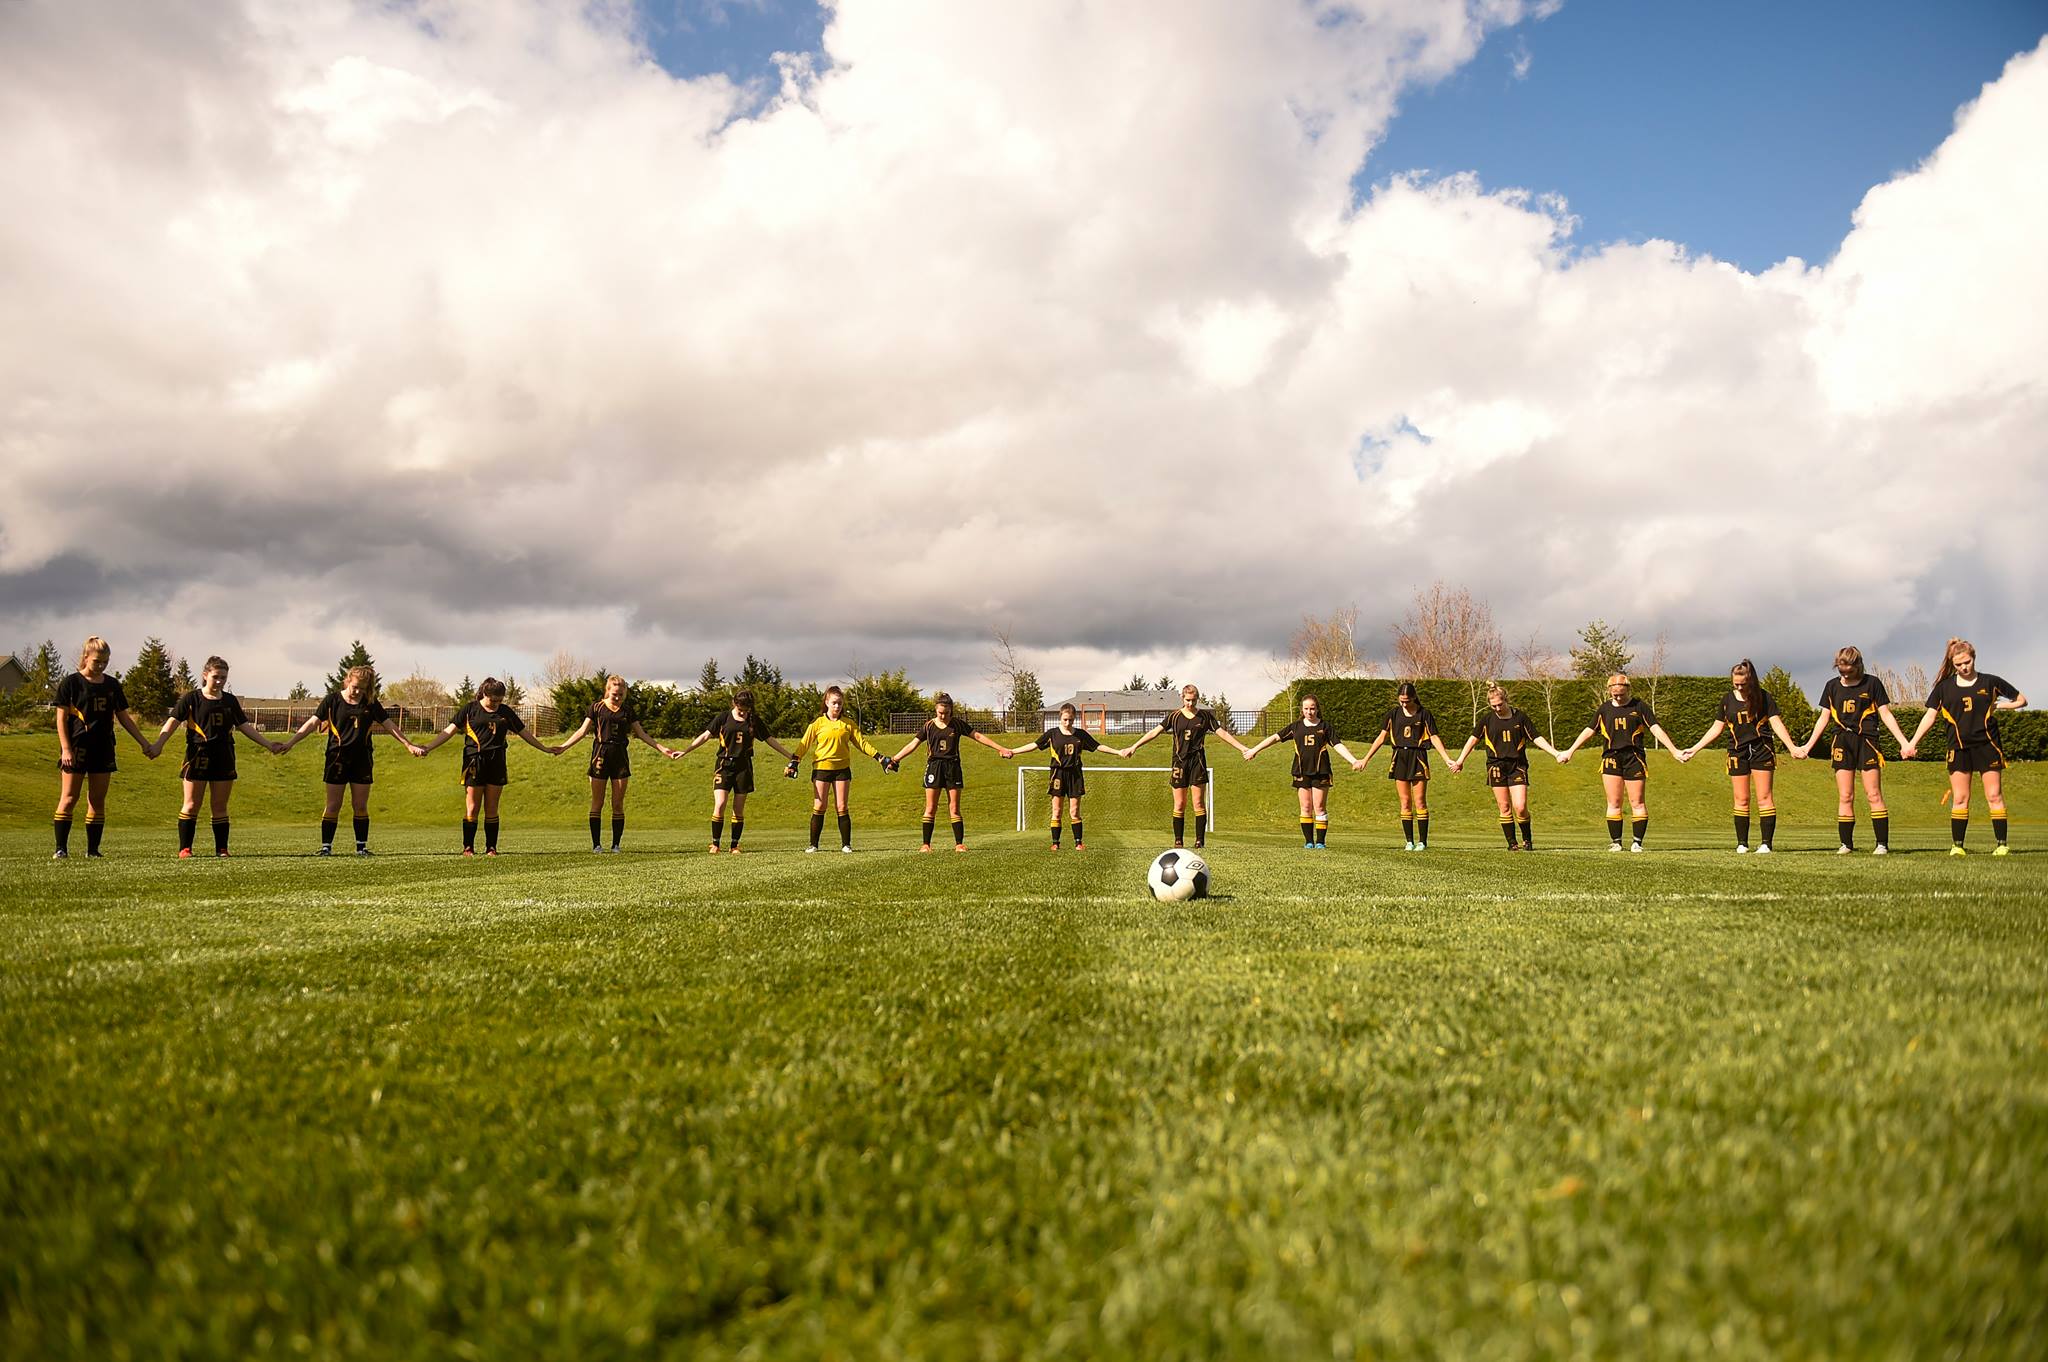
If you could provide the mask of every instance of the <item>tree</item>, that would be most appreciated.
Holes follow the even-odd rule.
[[[287,699],[291,701],[300,701],[312,699],[309,687],[302,680],[294,682],[288,693]]]
[[[1008,698],[1008,707],[1011,713],[1010,723],[1013,727],[1021,723],[1027,726],[1016,731],[1035,731],[1042,726],[1042,713],[1045,707],[1043,691],[1034,671],[1024,670],[1017,673]]]
[[[1406,616],[1393,627],[1395,668],[1405,677],[1458,679],[1467,683],[1472,718],[1475,722],[1481,707],[1484,685],[1504,669],[1505,649],[1488,604],[1463,587],[1451,587],[1440,580],[1418,590]]]
[[[1924,708],[1924,702],[1933,685],[1923,665],[1916,662],[1910,664],[1902,671],[1890,667],[1874,666],[1869,669],[1881,682],[1890,696],[1894,707]]]
[[[168,652],[159,638],[151,636],[145,642],[135,663],[121,679],[122,687],[131,707],[139,717],[151,723],[161,723],[167,716],[178,695]]]
[[[383,688],[384,699],[405,708],[415,710],[428,710],[449,704],[450,698],[444,684],[437,679],[424,674],[416,667],[410,675]]]
[[[182,657],[178,660],[173,676],[173,685],[174,693],[180,696],[197,688],[188,660]]]
[[[331,694],[340,691],[350,670],[358,666],[370,667],[372,674],[371,691],[376,690],[375,663],[360,640],[355,640],[349,652],[342,657],[335,671],[326,678],[326,691]]]
[[[1524,678],[1536,683],[1543,697],[1546,709],[1546,738],[1554,744],[1557,740],[1555,706],[1557,689],[1563,678],[1562,669],[1564,660],[1533,631],[1514,651],[1514,658],[1519,674]]]
[[[1200,703],[1214,712],[1221,726],[1227,731],[1235,733],[1236,729],[1230,703],[1226,695],[1219,694],[1212,700],[1205,699]]]
[[[505,679],[506,693],[504,699],[506,704],[516,707],[524,703],[525,699],[525,693],[515,677],[509,674]]]
[[[1777,703],[1789,730],[1798,738],[1811,732],[1819,715],[1803,691],[1782,666],[1772,666],[1761,678],[1760,684]]]
[[[1660,630],[1654,641],[1649,658],[1643,670],[1648,682],[1649,702],[1652,709],[1656,707],[1659,684],[1666,670],[1669,646],[1668,632]]]
[[[708,695],[718,693],[723,687],[723,682],[720,676],[717,659],[708,657],[701,667],[696,689],[701,693]]]
[[[1132,693],[1141,692],[1148,689],[1146,681],[1141,672],[1135,675],[1120,689],[1125,693]]]
[[[1162,675],[1153,684],[1151,688],[1156,690],[1169,691],[1176,688],[1170,676]]]
[[[917,688],[908,682],[906,671],[900,670],[859,675],[843,687],[846,716],[869,734],[889,732],[891,716],[898,713],[916,713],[928,716],[934,712],[934,706]]]
[[[1291,637],[1287,656],[1281,665],[1287,680],[1373,676],[1378,674],[1378,665],[1358,653],[1356,640],[1359,609],[1353,604],[1336,611],[1326,618],[1304,615],[1300,626]]]
[[[551,691],[563,681],[579,678],[592,671],[592,664],[586,659],[571,653],[565,648],[558,648],[541,667],[538,683],[543,690]]]
[[[27,663],[27,680],[23,688],[35,703],[47,704],[53,699],[56,687],[65,673],[64,661],[53,640],[46,640],[33,653]]]
[[[472,703],[476,698],[476,692],[474,684],[470,676],[465,675],[456,691],[451,698],[451,702],[458,710]]]
[[[753,689],[766,688],[781,689],[784,685],[783,670],[768,661],[755,658],[752,654],[748,654],[736,680],[736,687]]]
[[[1627,633],[1609,626],[1600,618],[1584,626],[1579,632],[1581,646],[1568,650],[1576,678],[1603,682],[1611,673],[1626,672],[1633,659]]]
[[[1021,720],[1016,716],[1028,715],[1034,730],[1044,705],[1043,691],[1034,672],[1013,646],[1009,631],[1005,628],[996,628],[991,649],[991,669],[987,675],[1013,716],[1010,723],[1016,724]]]

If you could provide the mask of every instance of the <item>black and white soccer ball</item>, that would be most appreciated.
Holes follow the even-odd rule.
[[[1153,899],[1168,902],[1178,902],[1207,897],[1210,886],[1210,867],[1198,853],[1182,849],[1170,849],[1157,856],[1148,868],[1147,885]]]

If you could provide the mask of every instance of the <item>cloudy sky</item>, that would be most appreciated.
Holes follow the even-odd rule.
[[[1443,0],[965,5],[949,0],[586,3],[582,0],[18,0],[0,6],[0,644],[106,633],[124,664],[143,635],[232,658],[244,694],[316,679],[360,635],[390,673],[529,673],[558,646],[635,676],[693,677],[702,658],[765,654],[804,678],[904,665],[919,682],[985,697],[989,632],[1006,627],[1054,694],[1164,671],[1255,704],[1299,615],[1356,603],[1375,649],[1417,585],[1442,577],[1488,598],[1511,640],[1536,631],[1560,646],[1594,615],[1670,641],[1676,667],[1718,671],[1743,654],[1815,679],[1838,644],[1929,666],[1949,632],[1973,636],[1989,669],[2048,690],[2042,606],[2048,447],[2048,60],[2038,6],[1829,6],[1830,24],[1725,30],[1679,8]]]

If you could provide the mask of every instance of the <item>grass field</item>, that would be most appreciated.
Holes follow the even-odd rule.
[[[588,855],[581,760],[516,751],[500,861],[458,861],[453,758],[381,756],[374,861],[311,859],[318,755],[244,753],[233,861],[174,862],[175,765],[122,750],[105,861],[48,861],[53,745],[47,738],[0,739],[0,855],[8,881],[0,994],[0,1348],[8,1357],[1579,1356],[2042,1357],[2048,1335],[2048,779],[2011,772],[2015,856],[1948,859],[1938,767],[1893,768],[1894,857],[1835,858],[1830,773],[1808,762],[1785,770],[1779,857],[1734,858],[1718,761],[1655,765],[1650,856],[1608,856],[1591,763],[1537,770],[1539,856],[1508,857],[1477,776],[1438,780],[1430,855],[1392,850],[1391,793],[1377,771],[1340,787],[1329,854],[1299,851],[1283,753],[1220,767],[1217,900],[1168,910],[1142,900],[1142,867],[1163,842],[1165,792],[1148,777],[1101,783],[1084,856],[1013,833],[1014,778],[987,752],[969,751],[971,855],[915,856],[916,781],[862,773],[856,856],[800,856],[808,789],[770,778],[749,814],[749,858],[705,857],[706,764],[642,762],[624,857]]]

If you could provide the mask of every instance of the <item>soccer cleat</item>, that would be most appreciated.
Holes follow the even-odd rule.
[[[963,843],[954,845],[953,851],[957,853],[963,853],[967,851],[967,846]]]
[[[1085,844],[1080,842],[1076,842],[1073,847],[1073,851],[1081,851],[1085,850]]]
[[[708,848],[708,854],[717,855],[720,851],[720,845],[714,841]]]
[[[373,857],[374,853],[367,847],[357,847],[354,854],[359,858],[368,858]]]
[[[805,850],[805,854],[816,854],[819,849],[817,846],[808,846]]]
[[[477,854],[472,847],[464,847],[460,854],[466,858],[472,858]]]
[[[1313,851],[1316,845],[1312,842],[1305,842],[1303,846],[1303,850],[1308,851]]]
[[[52,860],[64,860],[69,859],[68,852],[66,849],[59,849],[53,852]]]
[[[1750,848],[1745,844],[1739,844],[1735,848],[1736,854],[1750,854]]]
[[[192,859],[194,855],[193,849],[189,847],[181,847],[177,853],[177,859],[184,860]]]
[[[1205,840],[1197,840],[1194,844],[1194,849],[1200,850],[1205,848]]]
[[[333,853],[331,845],[322,844],[314,854],[320,857],[331,857]]]
[[[1760,855],[1773,853],[1773,849],[1770,844],[1765,843],[1759,845],[1756,849],[1756,854]]]
[[[729,849],[729,854],[734,855],[742,854],[742,847],[735,845]]]
[[[1057,842],[1050,843],[1050,851],[1055,852],[1059,852],[1061,849],[1061,844]]]
[[[850,844],[842,844],[840,850],[842,854],[853,854],[853,849]]]
[[[1952,845],[1949,855],[1952,857],[1961,857],[1967,855],[1966,849],[1960,845]]]
[[[500,852],[495,848],[487,848],[483,855],[489,858],[497,858]]]
[[[1403,852],[1413,852],[1416,848],[1415,843],[1412,840],[1404,842]]]
[[[1644,846],[1640,841],[1636,841],[1631,844],[1629,849],[1632,854],[1641,854],[1644,850]]]
[[[1888,845],[1884,844],[1880,844],[1873,848],[1872,855],[1889,855]]]
[[[1616,841],[1610,843],[1610,853],[1618,853],[1624,850],[1622,843]]]
[[[86,854],[88,859],[104,859],[103,852],[89,850]]]
[[[2008,847],[2006,843],[1998,843],[1995,847],[1991,854],[1995,857],[2005,856],[2009,854]]]
[[[1839,856],[1851,855],[1853,850],[1852,848],[1846,845],[1839,846],[1836,854]]]
[[[919,850],[920,854],[928,854],[932,852],[933,848],[928,842],[920,846]]]
[[[227,859],[230,857],[230,853],[225,850],[216,852],[216,859]]]
[[[1176,839],[1173,844],[1173,849],[1183,849],[1183,843],[1180,839]]]

